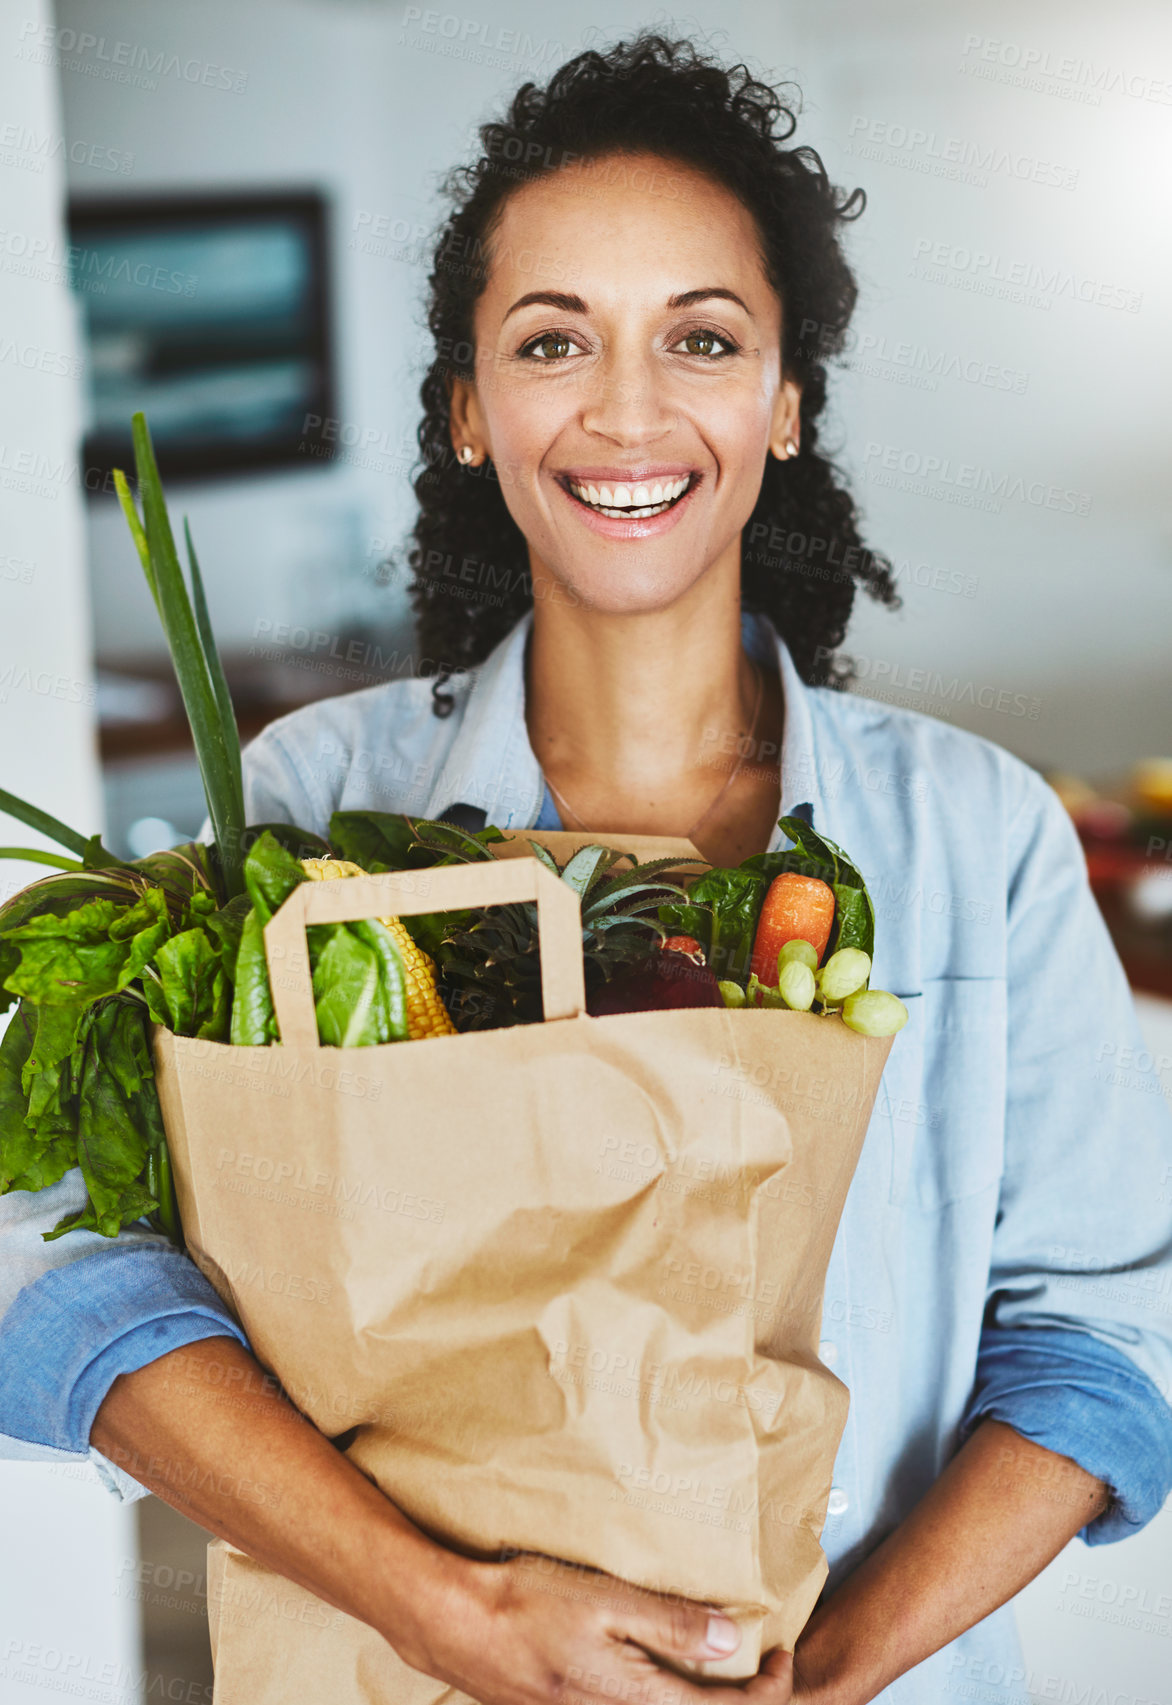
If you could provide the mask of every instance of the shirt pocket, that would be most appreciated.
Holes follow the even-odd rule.
[[[925,978],[921,990],[900,996],[910,1012],[907,1024],[896,1036],[880,1085],[875,1114],[888,1143],[891,1161],[888,1201],[897,1206],[928,1211],[981,1192],[1000,1178],[1003,1164],[1006,1090],[1007,990],[1005,978]]]

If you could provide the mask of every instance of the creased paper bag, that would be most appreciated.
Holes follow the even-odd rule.
[[[793,1646],[828,1573],[819,1538],[849,1394],[817,1356],[826,1265],[892,1039],[864,1039],[830,1016],[755,1009],[697,1009],[586,1016],[578,898],[515,839],[492,862],[299,887],[267,926],[266,946],[283,1044],[249,1049],[154,1033],[159,1090],[189,1251],[242,1321],[256,1353],[309,1417],[418,1524],[450,1545],[486,1560],[519,1548],[725,1607],[743,1629],[740,1650],[702,1673],[744,1677],[771,1645]],[[304,937],[306,923],[537,899],[545,1023],[349,1051],[318,1046]],[[384,1639],[226,1545],[210,1548],[217,1705],[439,1705],[464,1698],[404,1665]],[[623,838],[638,858],[695,851],[685,843]],[[589,836],[534,835],[562,857]]]

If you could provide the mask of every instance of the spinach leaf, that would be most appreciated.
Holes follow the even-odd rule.
[[[113,1238],[126,1225],[159,1206],[142,1181],[148,1154],[165,1140],[141,1002],[119,998],[94,1003],[83,1016],[72,1056],[72,1074],[77,1086],[77,1156],[90,1198],[84,1210],[59,1222],[46,1237],[49,1241],[72,1229],[87,1228]]]
[[[409,1039],[406,994],[406,975],[399,950],[386,927],[377,919],[352,921],[345,927],[373,953],[378,963],[383,1006],[381,1021],[385,1034],[379,1037],[379,1041],[396,1041]]]
[[[243,867],[246,888],[254,906],[266,924],[295,887],[309,880],[296,857],[284,848],[268,830],[264,832],[249,851]]]
[[[14,1189],[37,1190],[57,1181],[76,1161],[75,1145],[70,1142],[68,1124],[62,1132],[59,1121],[42,1121],[45,1129],[35,1127],[26,1120],[27,1094],[23,1081],[35,1038],[35,1009],[26,1009],[23,1003],[10,1021],[0,1041],[0,1195]]]
[[[203,929],[194,928],[172,937],[159,948],[155,961],[168,1014],[168,1028],[180,1035],[212,1040],[227,1039],[229,991],[220,955]]]
[[[835,937],[828,947],[830,952],[849,947],[858,948],[873,957],[874,943],[874,918],[869,895],[866,890],[839,883],[833,885],[836,901]]]
[[[31,1008],[30,1016],[35,1018],[35,1034],[21,1074],[21,1085],[27,1099],[26,1117],[30,1123],[36,1123],[44,1114],[61,1114],[71,1093],[70,1062],[80,1021],[85,1009],[81,1007],[43,1006]]]
[[[209,914],[206,919],[206,927],[209,933],[217,941],[222,967],[226,978],[231,983],[235,982],[237,956],[244,924],[252,905],[246,893],[235,897],[225,906]]]
[[[435,862],[416,841],[412,821],[404,815],[371,811],[340,811],[332,814],[329,825],[329,841],[337,854],[373,873],[402,870]]]
[[[716,868],[705,873],[691,885],[686,902],[672,902],[658,908],[659,919],[675,933],[690,934],[697,939],[716,978],[742,981],[747,979],[755,929],[769,881],[765,875],[744,865],[736,868]]]
[[[83,1005],[116,993],[133,980],[171,932],[164,893],[151,887],[130,907],[105,897],[89,899],[65,914],[39,913],[5,929],[5,939],[20,951],[19,965],[5,977],[7,989],[40,1005]]]
[[[324,1044],[343,1047],[367,1045],[388,1040],[386,1002],[378,958],[372,949],[351,932],[334,926],[324,947],[320,952],[313,975],[313,987],[319,1036]]]
[[[268,976],[264,946],[262,914],[255,906],[244,919],[235,965],[235,987],[230,1020],[230,1040],[233,1045],[254,1046],[268,1045],[277,1039],[276,1022]]]

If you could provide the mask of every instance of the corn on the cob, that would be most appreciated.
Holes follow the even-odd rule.
[[[378,919],[389,931],[401,956],[405,973],[407,1015],[409,1035],[412,1040],[442,1035],[453,1035],[458,1033],[438,994],[434,961],[415,942],[400,919],[392,916]],[[367,874],[354,862],[330,858],[306,858],[299,862],[311,880],[330,880]]]

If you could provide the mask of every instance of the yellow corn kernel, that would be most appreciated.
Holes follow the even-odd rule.
[[[435,965],[431,958],[417,945],[400,919],[393,916],[378,919],[389,931],[402,959],[405,977],[407,1014],[409,1035],[412,1040],[442,1035],[458,1034],[438,994]],[[353,862],[331,858],[301,859],[301,866],[312,880],[329,880],[368,874]]]

